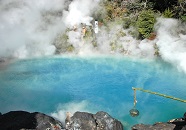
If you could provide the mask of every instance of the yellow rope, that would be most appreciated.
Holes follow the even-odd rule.
[[[186,100],[185,100],[171,96],[159,93],[150,91],[149,90],[145,90],[141,88],[137,88],[133,87],[132,88],[135,92],[137,90],[148,93],[160,96],[167,98],[168,98],[182,102],[186,103]],[[137,104],[136,103],[134,100],[135,103],[133,104]],[[135,98],[136,98],[136,97],[135,96]]]

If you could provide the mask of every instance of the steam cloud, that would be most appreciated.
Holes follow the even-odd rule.
[[[135,39],[129,35],[127,30],[123,30],[121,25],[116,27],[109,25],[109,33],[104,26],[100,29],[100,33],[97,37],[97,48],[94,48],[92,44],[91,45],[92,40],[88,41],[83,41],[81,35],[82,31],[81,24],[93,26],[91,22],[94,18],[92,16],[96,9],[100,9],[99,0],[75,0],[71,1],[65,0],[34,0],[30,1],[20,0],[4,0],[0,2],[0,41],[1,39],[0,57],[6,57],[11,56],[21,58],[46,55],[51,55],[55,53],[56,47],[53,43],[55,39],[58,34],[65,33],[66,28],[74,29],[72,28],[76,27],[77,31],[71,30],[66,34],[69,37],[68,42],[74,46],[77,54],[84,55],[95,53],[104,53],[108,54],[112,53],[110,46],[110,42],[112,42],[114,38],[118,45],[123,46],[126,54],[135,55],[135,56],[140,55],[153,56],[153,50],[152,50],[153,44],[147,44],[147,42],[141,42]],[[127,35],[117,40],[117,36],[118,31],[124,31]],[[121,49],[119,49],[114,52],[119,53]],[[152,51],[149,51],[146,47],[151,49]]]
[[[52,113],[51,112],[51,116],[52,116],[58,119],[59,120],[63,123],[65,122],[66,117],[66,113],[69,112],[72,114],[71,116],[73,116],[74,113],[78,111],[87,112],[91,112],[87,109],[88,103],[87,101],[82,101],[78,103],[75,103],[73,102],[61,105],[59,105],[57,111]]]
[[[99,0],[31,0],[33,1],[25,0],[0,0],[0,5],[0,57],[8,57],[12,56],[14,57],[23,58],[47,55],[52,55],[56,52],[58,45],[63,49],[63,45],[58,43],[54,44],[56,37],[60,34],[66,34],[68,37],[68,43],[74,46],[75,50],[75,54],[83,55],[102,54],[109,54],[111,53],[142,57],[147,57],[154,58],[154,46],[156,43],[163,59],[177,66],[181,70],[186,71],[186,62],[185,58],[186,54],[186,42],[186,26],[180,23],[178,20],[172,19],[159,18],[159,19],[155,27],[157,31],[157,38],[153,40],[146,39],[141,41],[137,40],[130,35],[130,29],[127,30],[123,29],[121,25],[114,23],[108,23],[107,27],[103,26],[100,27],[98,35],[95,35],[97,44],[96,47],[92,45],[93,38],[88,40],[82,40],[82,24],[94,27],[92,21],[94,21],[95,12],[100,9],[103,12],[102,17],[104,17],[104,11],[103,7],[100,7]],[[117,37],[122,31],[125,35]],[[70,31],[66,32],[67,27]]]
[[[30,1],[26,0],[2,0],[0,3],[0,38],[1,42],[0,55],[2,57],[12,56],[21,58],[23,57],[43,55],[49,55],[55,53],[55,47],[51,43],[55,36],[57,32],[64,30],[64,28],[61,23],[63,23],[61,19],[61,11],[64,7],[64,0],[38,0],[40,1],[34,0]]]
[[[158,45],[161,57],[166,61],[173,64],[173,65],[177,66],[178,69],[184,71],[186,74],[186,25],[182,23],[175,19],[171,19],[159,18],[157,24],[156,23],[157,34],[158,32],[157,42],[156,44]]]
[[[82,23],[89,24],[92,19],[89,15],[99,1],[89,0],[76,0],[72,1],[64,0],[31,0],[33,1],[25,0],[2,0],[0,3],[0,41],[1,39],[0,57],[5,57],[12,56],[22,58],[36,56],[47,55],[51,55],[55,53],[56,47],[52,44],[57,34],[65,32],[66,27],[71,27],[78,24]]]
[[[90,22],[94,19],[90,16],[98,4],[95,0],[74,0],[74,2],[73,0],[69,6],[69,11],[64,11],[64,16],[65,14],[64,19],[65,23],[68,27],[72,27],[76,25],[81,25],[79,24],[83,23],[87,25],[91,25],[91,23]]]

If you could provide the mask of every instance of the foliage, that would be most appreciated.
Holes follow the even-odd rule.
[[[180,15],[180,19],[184,22],[186,22],[186,15],[182,15],[181,17]]]
[[[147,0],[150,2],[154,3],[154,5],[153,9],[156,10],[161,11],[159,12],[164,12],[167,8],[171,8],[175,5],[177,5],[178,0]]]
[[[186,11],[186,1],[184,0],[178,0],[178,4],[180,8],[184,11]]]
[[[122,18],[124,14],[125,12],[126,14],[126,8],[125,8],[121,6],[121,2],[113,1],[106,1],[105,0],[104,5],[106,12],[107,17],[105,18],[109,21],[112,21],[116,19],[117,18]]]
[[[116,41],[112,41],[110,44],[111,48],[111,51],[115,51],[117,48]]]
[[[66,50],[69,52],[73,52],[75,48],[74,47],[73,45],[69,45]]]
[[[175,14],[175,17],[174,18],[180,19],[181,21],[186,22],[186,18],[185,18],[186,17],[186,9],[184,10],[182,8],[180,8],[180,6],[174,6],[173,9]],[[186,6],[186,5],[185,5]],[[186,7],[185,7],[186,8]]]
[[[69,44],[68,41],[69,38],[66,33],[70,30],[68,28],[65,33],[59,34],[58,35],[55,40],[53,44],[55,45],[56,49],[56,54],[58,54],[64,52],[68,52],[68,51],[72,52],[74,49],[73,45]]]
[[[137,28],[143,39],[144,38],[148,38],[150,35],[152,31],[153,33],[153,28],[156,21],[155,18],[155,12],[153,10],[149,9],[150,10],[145,10],[141,11],[138,17],[137,24]]]
[[[156,56],[160,56],[159,49],[156,43],[154,46],[155,51],[154,55]]]
[[[172,18],[174,15],[173,11],[168,8],[163,12],[163,16],[166,18]]]
[[[128,11],[131,13],[134,13],[139,12],[145,9],[152,9],[154,7],[154,3],[146,0],[144,1],[145,0],[141,0],[141,2],[127,2],[126,6]]]
[[[136,20],[137,22],[138,15],[134,15],[132,13],[131,15],[123,18],[123,27],[126,29],[130,28],[131,26],[135,26],[136,24]]]
[[[134,38],[139,39],[139,34],[138,30],[135,29],[137,28],[131,28],[129,32],[130,35]]]
[[[115,35],[117,35],[117,39],[118,38],[126,36],[126,33],[121,30]]]

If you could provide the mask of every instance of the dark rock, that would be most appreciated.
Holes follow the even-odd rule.
[[[3,62],[5,62],[5,60],[0,58],[0,63]]]
[[[168,123],[175,124],[175,130],[186,130],[186,111],[183,116],[183,118],[171,119],[173,120],[168,121]]]
[[[175,126],[174,124],[162,123],[157,123],[153,125],[148,125],[140,124],[134,125],[132,128],[132,130],[174,130]]]
[[[62,127],[61,123],[53,118],[44,114],[36,112],[32,113],[27,112],[23,111],[13,111],[9,112],[0,116],[0,130],[18,130],[22,129],[26,130],[30,129],[35,130],[39,130],[56,129],[56,130],[58,129],[60,130]]]
[[[98,112],[94,115],[93,116],[96,121],[97,125],[97,127],[102,128],[105,130],[123,130],[123,126],[122,126],[121,122],[120,122],[117,120],[111,117],[108,113],[104,112]]]
[[[71,118],[69,127],[66,128],[69,129],[75,129],[80,130],[78,129],[87,130],[95,130],[96,128],[96,123],[94,117],[93,119],[93,114],[84,112],[76,112]]]
[[[123,130],[123,127],[121,123],[117,120],[111,117],[108,113],[104,112],[98,112],[95,114],[93,114],[85,112],[76,112],[71,118],[69,123],[65,125],[67,126],[66,129],[69,130],[87,130]]]
[[[141,124],[137,124],[132,127],[132,130],[186,130],[186,113],[184,113],[183,118],[181,118],[173,119],[167,122],[163,123],[162,122],[154,124],[155,125],[147,125]]]

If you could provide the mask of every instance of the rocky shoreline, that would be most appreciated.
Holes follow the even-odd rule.
[[[0,130],[124,130],[122,123],[116,119],[112,117],[107,113],[102,111],[98,112],[95,114],[84,112],[75,112],[72,117],[68,112],[65,120],[65,124],[63,124],[59,121],[50,116],[43,114],[44,113],[34,112],[32,113],[24,111],[10,111],[10,112],[3,114],[0,113]],[[164,123],[160,122],[152,125],[138,124],[135,125],[130,129],[135,130],[186,130],[186,112],[183,117],[183,118],[174,119]]]

